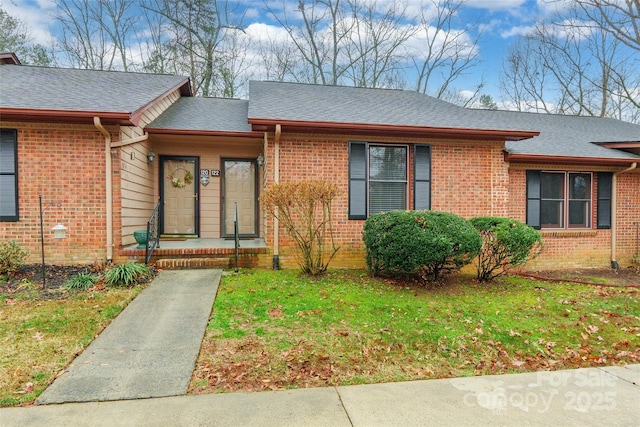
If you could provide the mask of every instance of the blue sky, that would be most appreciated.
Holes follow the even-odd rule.
[[[477,47],[480,63],[469,75],[455,84],[456,89],[463,91],[473,91],[482,78],[486,84],[481,92],[491,94],[497,101],[499,78],[503,58],[509,46],[520,35],[526,34],[538,20],[548,19],[557,8],[563,8],[570,4],[570,0],[466,0],[460,11],[458,25],[461,27],[478,23],[482,33]],[[27,24],[36,41],[48,45],[56,31],[56,26],[52,16],[56,9],[56,0],[0,0],[3,8],[13,16],[19,18]],[[263,1],[240,0],[247,8],[244,25],[253,25],[253,29],[266,28],[275,24],[267,12]],[[424,0],[408,0],[409,10],[420,8]],[[268,0],[275,7],[282,7],[282,0]],[[298,2],[291,1],[292,7]],[[259,22],[267,26],[258,26]],[[383,2],[388,0],[377,0]]]

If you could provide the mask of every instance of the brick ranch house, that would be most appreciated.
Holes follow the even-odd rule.
[[[144,261],[145,250],[137,249],[132,232],[143,229],[158,206],[158,228],[163,237],[152,258],[161,266],[228,266],[233,256],[234,215],[237,210],[241,263],[269,267],[276,258],[284,268],[294,266],[290,240],[260,208],[259,195],[270,183],[310,179],[335,181],[341,193],[333,205],[337,241],[341,248],[332,267],[364,267],[364,249],[360,233],[366,217],[377,212],[394,209],[430,209],[452,212],[467,218],[480,215],[509,216],[542,230],[545,251],[526,268],[600,267],[637,262],[640,209],[640,126],[611,119],[467,109],[415,92],[274,82],[250,82],[249,100],[194,97],[188,78],[177,76],[22,66],[13,55],[0,54],[0,240],[14,240],[30,251],[30,262],[40,261],[39,195],[45,207],[43,216],[47,263],[66,264]],[[54,239],[51,230],[58,222],[68,227],[67,239]]]

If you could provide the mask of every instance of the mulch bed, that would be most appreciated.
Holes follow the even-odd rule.
[[[42,264],[30,264],[22,267],[16,272],[9,276],[6,281],[0,280],[0,294],[13,294],[26,292],[32,297],[42,299],[48,299],[61,298],[65,296],[65,292],[62,292],[64,284],[79,273],[90,273],[97,272],[96,268],[92,265],[74,265],[70,266],[62,265],[45,265],[46,289],[43,285]]]

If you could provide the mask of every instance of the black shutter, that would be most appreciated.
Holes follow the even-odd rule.
[[[526,224],[536,229],[541,229],[541,171],[537,170],[528,170],[526,173]]]
[[[367,215],[367,155],[366,157],[367,144],[363,142],[349,142],[349,219],[366,219]]]
[[[14,129],[0,129],[0,221],[19,221],[18,210],[18,190],[17,145],[17,131]]]
[[[612,172],[599,172],[597,175],[598,182],[597,195],[597,229],[610,229],[611,227],[612,190]]]
[[[414,210],[429,210],[431,206],[431,146],[427,145],[415,145],[414,150]]]

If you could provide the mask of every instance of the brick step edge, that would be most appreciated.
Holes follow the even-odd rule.
[[[229,257],[223,258],[188,258],[166,259],[158,259],[155,264],[157,268],[167,270],[186,269],[209,268],[230,268],[231,264]]]

